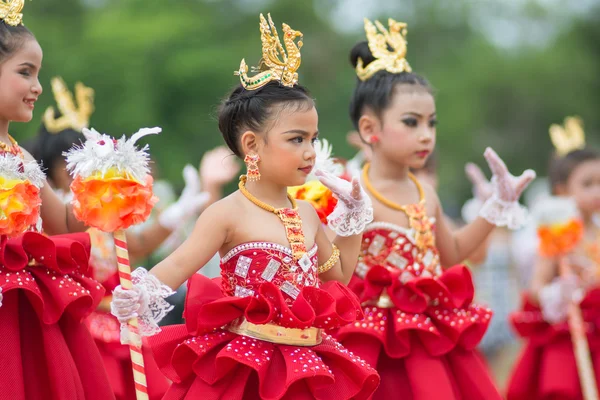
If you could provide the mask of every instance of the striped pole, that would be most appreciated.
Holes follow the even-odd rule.
[[[136,397],[137,400],[149,400],[147,387],[147,383],[142,352],[142,340],[138,331],[138,321],[136,317],[128,321],[130,355],[131,359],[135,385]],[[119,276],[121,286],[125,289],[132,289],[131,272],[126,238],[124,230],[119,230],[114,232],[114,239],[116,250]]]

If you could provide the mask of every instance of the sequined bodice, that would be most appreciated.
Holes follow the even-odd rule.
[[[442,272],[439,260],[439,255],[434,246],[421,251],[417,245],[413,230],[401,227],[394,224],[383,222],[374,222],[368,226],[364,233],[358,262],[355,272],[360,278],[364,278],[371,267],[375,265],[380,265],[390,270],[400,270],[402,275],[409,274],[414,277],[431,275],[439,276]]]
[[[254,296],[261,283],[270,282],[280,288],[286,301],[291,304],[297,297],[302,287],[308,286],[318,287],[317,268],[317,249],[316,245],[301,258],[298,262],[294,261],[291,250],[278,244],[266,242],[249,242],[237,246],[229,251],[221,260],[221,270],[223,290],[227,295],[239,297]]]

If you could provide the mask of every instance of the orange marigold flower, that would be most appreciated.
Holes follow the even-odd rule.
[[[152,193],[153,178],[148,174],[145,184],[116,173],[108,173],[103,177],[95,176],[85,179],[78,177],[71,183],[71,189],[74,193],[73,210],[76,217],[90,227],[94,227],[106,232],[114,232],[144,222],[149,216],[154,205],[158,200]]]
[[[288,193],[296,199],[310,202],[315,209],[322,223],[327,224],[327,217],[330,215],[337,204],[337,199],[333,197],[332,192],[319,181],[307,181],[304,185],[288,188]]]
[[[538,236],[540,240],[539,250],[541,255],[548,257],[555,257],[565,255],[574,249],[581,240],[583,236],[584,230],[583,222],[578,219],[573,219],[568,222],[563,224],[545,225],[538,228]]]
[[[31,226],[36,224],[39,218],[39,211],[41,203],[40,192],[39,188],[26,180],[10,179],[0,176],[0,235],[15,236],[24,232]]]

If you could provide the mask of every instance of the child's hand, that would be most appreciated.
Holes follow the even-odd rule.
[[[503,160],[499,157],[495,151],[488,147],[484,153],[484,156],[493,174],[492,181],[494,185],[496,194],[500,200],[507,202],[514,202],[518,200],[525,189],[535,178],[536,174],[533,170],[529,169],[525,171],[518,177],[513,176],[508,170]]]

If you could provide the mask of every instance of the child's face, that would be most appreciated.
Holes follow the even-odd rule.
[[[581,212],[588,216],[596,213],[600,213],[600,159],[584,161],[574,169],[569,178],[566,186],[567,194],[574,198]]]
[[[7,121],[26,122],[32,120],[34,105],[42,91],[42,87],[38,79],[39,71],[41,67],[43,54],[40,46],[35,39],[31,38],[25,41],[20,49],[15,52],[13,56],[4,62],[0,67],[0,119]]]
[[[406,88],[399,88],[394,95],[391,104],[381,115],[381,129],[379,134],[380,140],[375,149],[385,157],[396,162],[414,169],[422,168],[435,146],[436,138],[436,110],[433,96],[425,90],[421,89],[407,91]]]
[[[263,177],[284,186],[296,186],[304,184],[308,175],[314,166],[316,154],[314,148],[314,143],[318,135],[318,115],[315,107],[305,110],[283,110],[277,114],[276,120],[271,125],[268,131],[258,136],[259,147],[258,152],[261,160],[259,164],[260,172]]]

